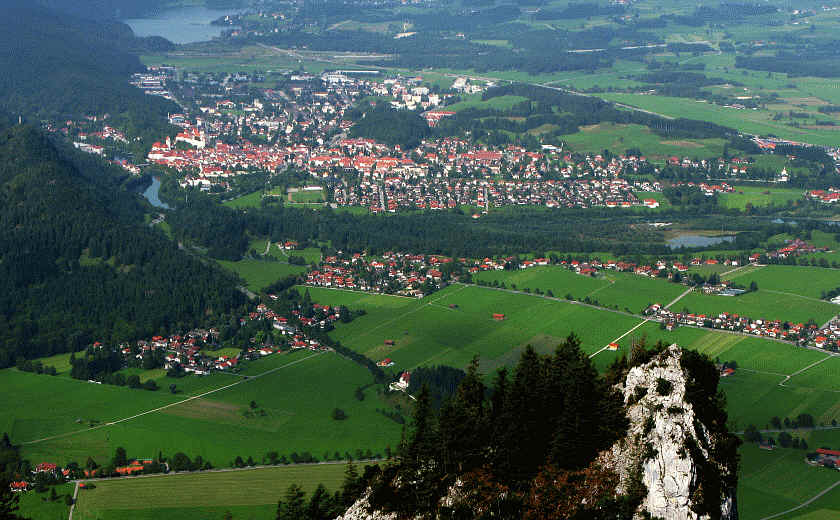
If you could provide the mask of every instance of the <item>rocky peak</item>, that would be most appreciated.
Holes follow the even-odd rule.
[[[648,362],[630,369],[622,389],[630,423],[627,436],[600,457],[603,463],[616,469],[620,476],[619,493],[624,493],[640,480],[646,489],[646,493],[638,510],[639,518],[644,511],[654,518],[673,520],[738,519],[734,486],[704,486],[705,472],[714,471],[726,477],[735,473],[734,461],[720,460],[722,451],[716,443],[726,441],[727,434],[717,435],[701,422],[695,410],[695,404],[686,399],[686,389],[692,378],[681,362],[685,353],[675,343]],[[716,491],[716,497],[702,496]],[[709,510],[709,503],[717,505]]]

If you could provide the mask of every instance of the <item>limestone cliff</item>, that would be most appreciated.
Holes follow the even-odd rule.
[[[708,415],[709,401],[715,397],[692,391],[698,383],[684,357],[688,354],[674,344],[648,362],[630,369],[622,389],[630,422],[627,436],[601,456],[601,462],[616,469],[620,476],[619,492],[625,491],[635,479],[640,479],[647,491],[638,510],[656,518],[672,520],[738,519],[735,489],[736,468],[733,450],[737,443],[720,422],[725,421],[725,416],[712,419],[712,424],[704,424],[701,415]]]

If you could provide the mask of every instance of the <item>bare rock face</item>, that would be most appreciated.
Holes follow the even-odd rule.
[[[623,390],[630,425],[627,436],[601,455],[601,462],[617,471],[620,476],[619,493],[624,493],[640,480],[647,492],[638,510],[637,518],[644,512],[655,518],[670,520],[709,520],[713,519],[734,520],[738,519],[735,490],[724,488],[711,501],[719,505],[719,511],[708,512],[699,503],[702,499],[707,505],[711,500],[701,494],[708,491],[703,487],[701,473],[710,470],[728,474],[736,470],[723,462],[714,460],[715,440],[705,425],[698,420],[693,405],[685,399],[688,377],[680,362],[683,352],[674,344],[649,362],[630,369]]]
[[[368,512],[370,505],[368,498],[370,495],[366,494],[360,498],[342,515],[334,520],[397,520],[397,515],[396,514],[374,511]]]

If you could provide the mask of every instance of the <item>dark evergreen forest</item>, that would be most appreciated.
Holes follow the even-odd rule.
[[[44,119],[59,121],[93,115],[109,114],[113,126],[124,129],[130,137],[139,137],[149,143],[173,132],[166,118],[167,113],[179,111],[177,105],[162,98],[148,96],[128,83],[131,74],[145,69],[134,52],[149,48],[165,49],[173,44],[159,38],[135,38],[129,27],[119,22],[91,22],[33,7],[25,7],[17,0],[0,6],[0,46],[5,50],[0,55],[0,68],[6,72],[0,76],[0,111],[35,121]]]
[[[244,299],[230,276],[183,251],[163,235],[137,223],[143,210],[137,197],[116,189],[114,172],[72,150],[57,147],[33,127],[19,126],[0,131],[0,367],[10,366],[18,356],[37,357],[84,348],[93,341],[124,341],[202,324],[242,304]]]

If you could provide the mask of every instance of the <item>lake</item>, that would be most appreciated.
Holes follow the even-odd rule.
[[[688,235],[680,235],[667,241],[668,246],[672,249],[677,249],[681,247],[705,247],[726,242],[732,242],[736,239],[734,236],[707,236],[686,234]]]
[[[147,199],[154,207],[165,209],[171,209],[171,207],[167,204],[159,199],[159,192],[161,184],[159,177],[153,177],[151,185],[142,193],[143,197]]]
[[[124,19],[123,22],[130,26],[136,36],[161,36],[177,44],[191,43],[211,40],[221,35],[222,31],[231,26],[215,26],[210,23],[223,16],[236,13],[228,10],[211,9],[201,6],[194,6],[163,10],[159,12],[144,18]]]

